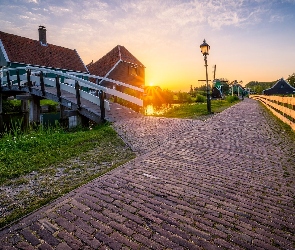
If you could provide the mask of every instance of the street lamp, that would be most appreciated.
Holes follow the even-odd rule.
[[[207,62],[207,55],[209,55],[210,46],[207,44],[205,39],[204,38],[203,44],[200,45],[201,51],[202,55],[203,53],[205,63],[206,71],[206,81],[207,97],[207,111],[210,115],[211,113],[211,107],[210,94],[208,81]]]

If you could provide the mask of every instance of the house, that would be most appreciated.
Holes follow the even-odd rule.
[[[5,67],[15,68],[18,67],[23,67],[28,65],[38,67],[43,67],[55,70],[79,72],[84,73],[88,73],[87,67],[84,64],[78,53],[75,49],[70,49],[63,47],[47,43],[46,34],[46,28],[43,26],[39,26],[38,33],[39,31],[39,41],[0,31],[0,68]]]
[[[232,84],[229,91],[230,91],[231,95],[242,96],[242,97],[246,95],[247,93],[244,87],[235,80]]]
[[[100,59],[87,65],[90,74],[108,78],[114,80],[129,84],[138,87],[143,88],[145,83],[145,66],[136,58],[123,46],[118,45]],[[96,82],[99,84],[111,88],[115,88],[123,92],[124,88],[113,83],[109,82],[105,80],[101,80]]]
[[[263,94],[268,95],[283,95],[294,94],[295,92],[295,88],[293,87],[286,81],[282,78],[276,82],[272,87],[263,91]]]

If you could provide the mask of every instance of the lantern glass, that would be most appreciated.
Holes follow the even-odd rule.
[[[204,38],[203,44],[200,45],[201,51],[202,54],[205,55],[209,55],[210,46],[207,44],[205,39]]]

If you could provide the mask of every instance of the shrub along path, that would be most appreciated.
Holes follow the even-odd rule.
[[[241,249],[295,249],[295,171],[294,167],[295,141],[284,129],[285,128],[254,100],[248,99],[204,121],[143,117],[115,123],[114,127],[125,141],[138,153],[137,158],[81,187],[0,232],[0,249],[15,249],[11,247],[26,249],[120,249],[124,248],[139,249],[218,249],[222,248]]]

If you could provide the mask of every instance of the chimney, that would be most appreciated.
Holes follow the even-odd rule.
[[[41,26],[40,24],[38,31],[39,31],[39,40],[41,44],[42,45],[46,46],[47,45],[46,36],[46,30],[45,26]]]

